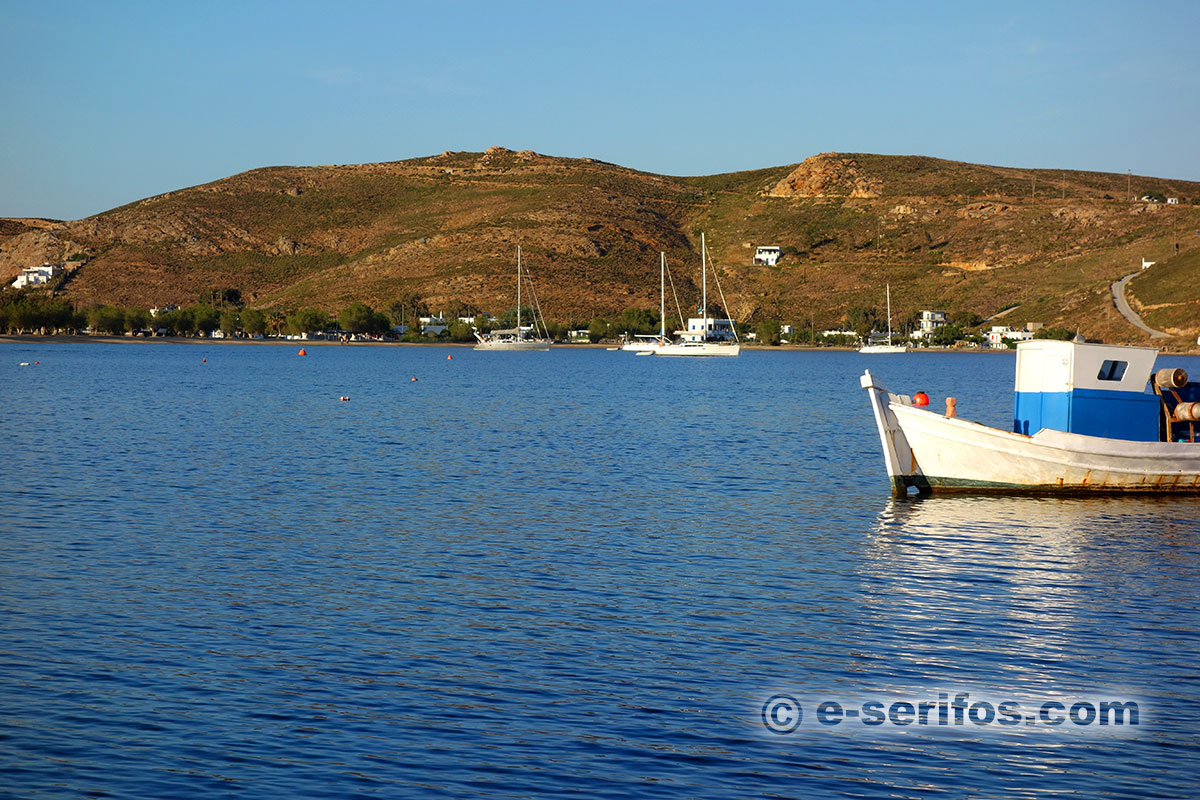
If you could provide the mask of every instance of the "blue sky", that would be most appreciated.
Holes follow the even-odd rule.
[[[1200,181],[1200,2],[863,2],[572,2],[257,2],[0,0],[0,216],[83,217],[154,194],[219,179],[257,166],[376,162],[499,145],[561,156],[592,157],[666,175],[701,175],[787,164],[827,151],[915,154],[1005,166],[1096,170]]]

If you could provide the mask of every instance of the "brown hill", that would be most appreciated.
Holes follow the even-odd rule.
[[[0,228],[0,276],[14,276],[20,268],[83,253],[89,258],[59,291],[78,305],[192,303],[204,290],[237,288],[249,305],[290,310],[310,305],[336,311],[359,299],[381,309],[400,297],[418,297],[435,309],[501,312],[514,305],[514,251],[520,243],[548,315],[576,323],[633,307],[657,307],[657,251],[665,250],[686,308],[695,303],[700,232],[705,230],[731,312],[740,319],[774,318],[830,328],[853,306],[882,306],[882,284],[890,283],[897,320],[929,307],[988,316],[1015,305],[1005,322],[1061,324],[1112,340],[1142,340],[1105,302],[1109,283],[1150,260],[1184,258],[1200,240],[1200,184],[1123,175],[981,166],[914,156],[823,154],[796,165],[697,178],[658,176],[588,159],[566,159],[493,148],[484,153],[453,153],[392,163],[341,166],[265,168],[154,197],[82,220]],[[776,267],[753,266],[754,245],[780,245],[786,255]],[[1131,200],[1148,192],[1184,199],[1179,205]],[[1194,341],[1200,322],[1182,319],[1172,329]],[[1198,268],[1189,260],[1179,268],[1190,275]]]

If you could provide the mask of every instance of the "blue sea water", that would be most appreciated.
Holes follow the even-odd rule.
[[[891,498],[860,375],[866,366],[896,391],[957,396],[960,416],[1007,428],[1012,415],[1011,355],[745,352],[737,359],[667,359],[590,349],[506,354],[428,347],[282,346],[0,343],[0,400],[5,411],[0,528],[0,797],[856,797],[1200,797],[1200,501],[1192,498]],[[1136,699],[1143,715],[1137,728],[1061,726],[815,724],[817,702],[954,697],[1022,702],[1099,697]],[[803,702],[806,724],[786,735],[763,726],[763,702],[781,692]],[[1163,360],[1198,375],[1200,359]]]

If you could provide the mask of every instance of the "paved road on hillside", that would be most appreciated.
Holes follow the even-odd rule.
[[[1140,270],[1127,275],[1111,285],[1114,303],[1118,311],[1132,324],[1148,334],[1153,338],[1169,338],[1169,334],[1164,333],[1151,328],[1143,322],[1141,318],[1130,306],[1125,296],[1125,290],[1129,281],[1140,272]]]

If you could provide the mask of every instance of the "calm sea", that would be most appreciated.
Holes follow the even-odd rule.
[[[666,359],[587,349],[524,354],[427,347],[279,346],[0,343],[4,443],[0,510],[0,795],[15,797],[571,797],[1168,798],[1200,796],[1200,500],[965,498],[892,501],[860,376],[865,365],[897,391],[957,396],[960,416],[1008,426],[1014,361],[1010,355],[744,352],[738,359]],[[1138,727],[864,724],[816,722],[816,704],[956,697],[1022,704],[1114,697],[1139,703]],[[764,701],[780,693],[800,701],[805,723],[790,734],[763,725]],[[1200,375],[1200,359],[1167,361]]]

